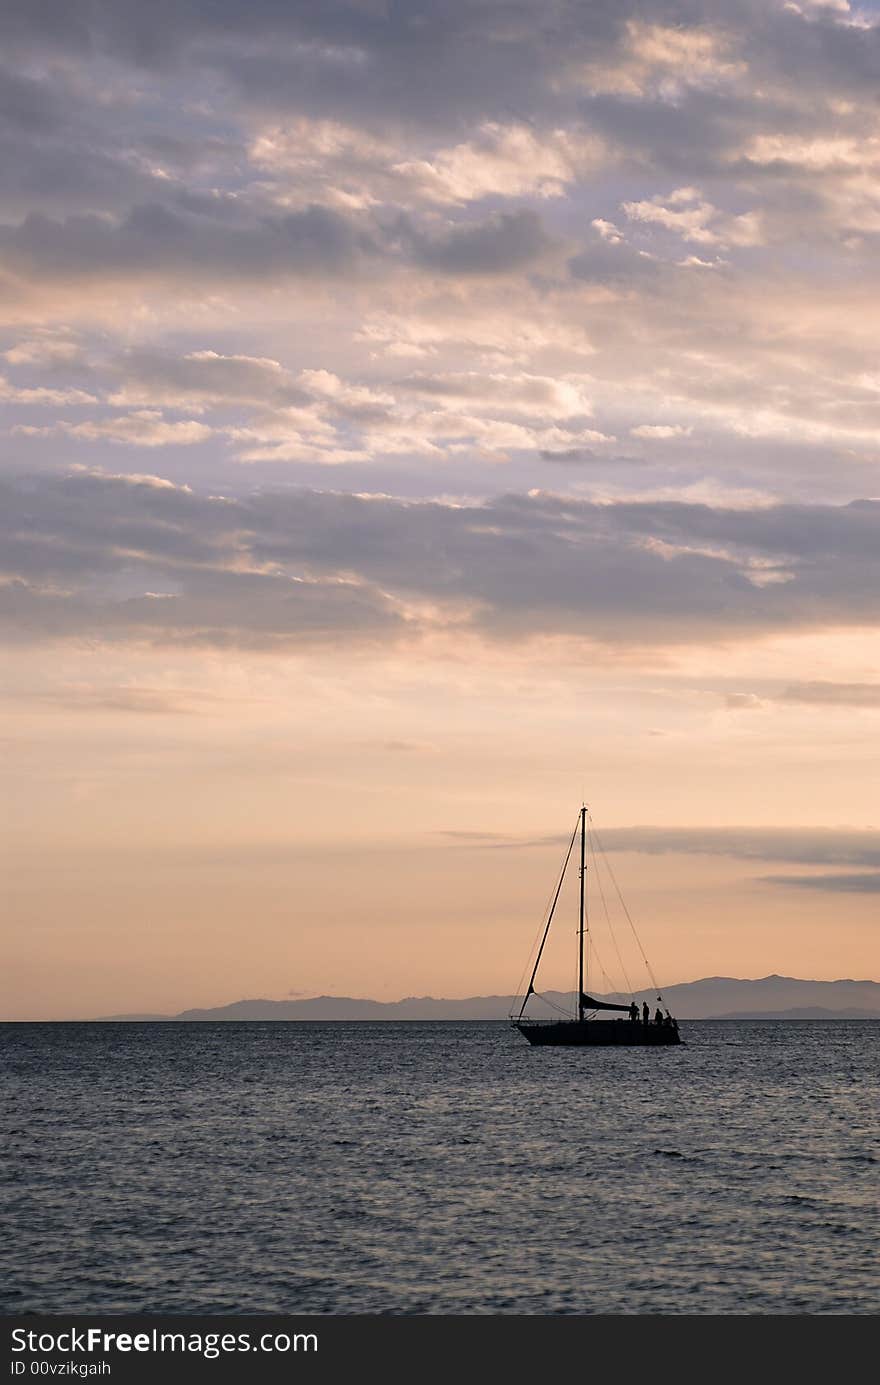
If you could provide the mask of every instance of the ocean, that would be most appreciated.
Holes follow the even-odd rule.
[[[534,1049],[504,1024],[490,1022],[21,1024],[0,1026],[3,1081],[3,1266],[0,1307],[4,1313],[481,1314],[868,1314],[880,1311],[880,1022],[683,1022],[681,1048]]]

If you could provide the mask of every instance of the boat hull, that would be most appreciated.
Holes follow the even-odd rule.
[[[674,1026],[645,1024],[628,1020],[582,1020],[544,1021],[542,1020],[515,1022],[514,1027],[533,1045],[550,1046],[663,1046],[681,1043],[679,1032]]]

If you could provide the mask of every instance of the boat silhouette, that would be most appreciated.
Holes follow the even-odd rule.
[[[677,1021],[662,1006],[662,994],[657,993],[658,1007],[652,1020],[647,1002],[639,1010],[634,993],[630,1004],[620,1004],[594,998],[586,992],[584,939],[587,932],[586,897],[586,855],[588,810],[585,804],[580,810],[557,883],[532,972],[519,1012],[510,1016],[510,1023],[534,1046],[595,1046],[663,1046],[681,1043]],[[578,984],[574,1015],[551,1020],[526,1016],[525,1011],[531,996],[540,994],[535,990],[535,981],[579,830],[580,841],[578,956]],[[595,1019],[599,1011],[625,1012],[627,1019]],[[656,983],[640,943],[639,947],[656,991]],[[621,896],[621,902],[638,941],[634,926]]]

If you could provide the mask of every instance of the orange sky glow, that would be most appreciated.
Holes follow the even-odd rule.
[[[564,8],[567,22],[545,23],[543,6],[447,5],[411,24],[380,6],[288,6],[266,24],[213,6],[173,14],[151,47],[100,9],[60,29],[34,15],[8,38],[0,135],[10,145],[0,237],[0,639],[3,643],[3,1019],[58,1019],[225,1004],[244,997],[510,994],[517,986],[582,799],[589,804],[655,971],[665,985],[708,975],[880,978],[880,641],[880,379],[875,350],[880,291],[880,114],[864,53],[878,35],[876,5],[733,4],[694,20],[658,3]],[[598,898],[591,985],[619,990],[645,976],[605,938]],[[572,901],[545,976],[545,987],[572,984]]]

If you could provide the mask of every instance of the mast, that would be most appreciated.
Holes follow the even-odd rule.
[[[579,1022],[583,1020],[584,968],[585,884],[586,811],[586,806],[582,806],[581,812],[580,853],[580,893],[579,916],[579,960],[577,1013]]]

